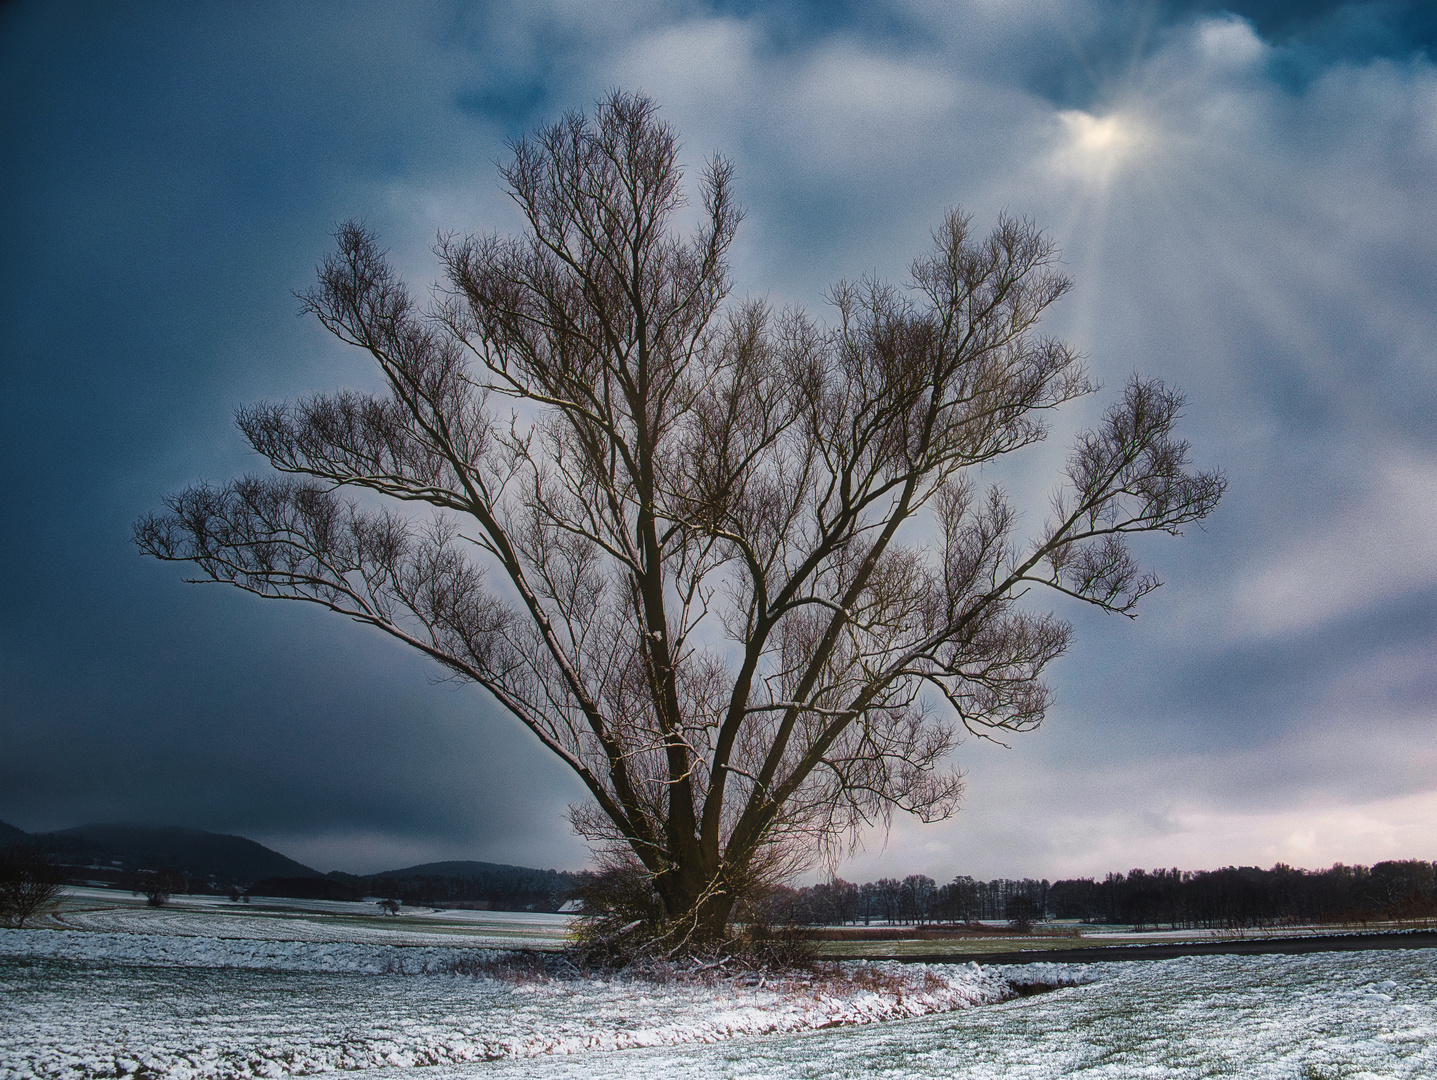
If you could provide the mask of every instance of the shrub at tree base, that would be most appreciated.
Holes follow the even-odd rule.
[[[765,968],[807,970],[817,953],[812,936],[793,924],[775,926],[770,922],[775,909],[763,892],[747,896],[736,908],[736,919],[727,928],[727,934],[697,940],[688,925],[669,916],[650,876],[641,868],[622,863],[600,871],[583,873],[573,896],[583,903],[583,917],[575,921],[573,942],[566,954],[578,968],[623,968],[645,970],[682,959],[715,969]]]

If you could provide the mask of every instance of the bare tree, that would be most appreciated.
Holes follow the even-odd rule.
[[[35,848],[16,845],[0,853],[0,916],[7,924],[13,921],[18,927],[24,927],[26,921],[53,907],[64,894],[64,876],[54,860]]]
[[[183,880],[179,874],[171,870],[139,871],[133,874],[131,883],[132,891],[135,895],[145,895],[148,907],[163,907],[168,903],[174,893],[181,890],[184,886]]]
[[[1042,917],[1043,913],[1040,905],[1029,897],[1021,895],[1015,895],[1008,898],[1005,904],[1004,912],[1013,928],[1020,933],[1027,933],[1031,930],[1033,921]]]
[[[521,236],[440,237],[445,281],[428,307],[415,302],[365,227],[347,223],[303,305],[338,337],[371,353],[389,387],[378,396],[346,392],[241,409],[237,423],[252,445],[284,475],[188,489],[135,527],[140,549],[263,596],[312,601],[388,632],[486,690],[580,776],[592,799],[572,820],[606,855],[644,867],[671,918],[673,944],[722,934],[737,896],[828,853],[896,808],[933,821],[956,810],[962,782],[944,761],[962,729],[984,737],[1036,728],[1051,698],[1039,676],[1070,641],[1067,625],[1018,601],[1035,584],[1124,615],[1157,584],[1123,544],[1129,532],[1175,532],[1212,511],[1224,486],[1218,473],[1189,471],[1187,445],[1172,434],[1183,399],[1160,384],[1133,379],[1099,426],[1078,438],[1047,524],[1026,544],[1015,537],[1016,513],[999,488],[979,489],[977,468],[1044,438],[1046,412],[1093,389],[1072,349],[1033,330],[1044,310],[1068,289],[1051,245],[1030,223],[1006,217],[983,239],[958,212],[944,219],[905,290],[871,279],[833,286],[834,326],[754,301],[728,304],[727,251],[739,222],[729,162],[714,158],[702,171],[700,225],[686,238],[674,226],[684,202],[676,138],[645,97],[614,94],[590,118],[572,114],[516,144],[502,174],[526,224]],[[395,501],[387,510],[342,494],[357,488]]]

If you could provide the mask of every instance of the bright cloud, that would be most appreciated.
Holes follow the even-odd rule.
[[[1099,117],[1079,110],[1067,110],[1057,114],[1065,130],[1065,141],[1055,155],[1055,165],[1060,170],[1101,184],[1109,180],[1113,172],[1129,158],[1151,147],[1154,137],[1140,120],[1130,115],[1114,113]]]

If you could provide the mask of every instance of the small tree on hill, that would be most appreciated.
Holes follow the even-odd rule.
[[[1094,389],[1071,348],[1034,332],[1042,312],[1068,289],[1049,242],[1030,224],[1006,217],[984,238],[957,212],[940,223],[906,290],[870,279],[832,287],[833,326],[753,301],[728,305],[727,251],[740,221],[729,163],[715,158],[701,175],[699,226],[686,238],[674,229],[684,199],[676,138],[646,98],[615,93],[591,118],[573,114],[518,143],[502,174],[525,222],[522,235],[440,238],[446,280],[432,306],[418,305],[365,227],[346,224],[303,305],[337,336],[369,353],[388,384],[383,394],[342,393],[241,409],[239,428],[282,475],[189,489],[136,526],[140,549],[263,596],[314,602],[385,631],[485,689],[580,777],[592,800],[572,817],[608,862],[639,868],[662,903],[664,950],[722,936],[738,899],[833,850],[896,808],[933,821],[955,812],[963,785],[945,760],[962,729],[984,737],[1037,727],[1050,700],[1041,673],[1069,644],[1068,626],[1018,602],[1035,585],[1125,615],[1158,584],[1123,544],[1130,532],[1175,532],[1212,511],[1224,486],[1218,474],[1188,469],[1188,447],[1172,433],[1183,399],[1162,384],[1133,379],[1098,427],[1078,437],[1048,519],[1026,542],[1016,536],[1017,513],[999,489],[978,486],[978,468],[1043,439],[1047,412]],[[348,489],[392,499],[389,510],[344,496]]]

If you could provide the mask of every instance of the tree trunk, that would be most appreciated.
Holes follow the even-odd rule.
[[[676,866],[654,878],[653,884],[663,903],[675,940],[685,939],[695,944],[723,941],[728,935],[728,926],[738,897],[725,876],[715,870],[702,865],[689,864]]]

